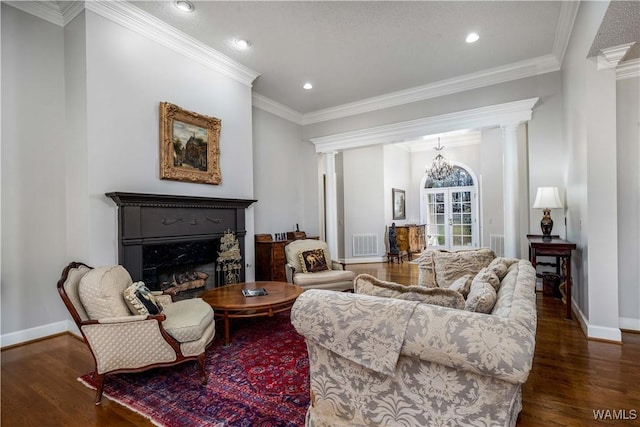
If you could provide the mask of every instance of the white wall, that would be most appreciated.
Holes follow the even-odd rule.
[[[618,194],[618,263],[620,328],[640,330],[640,174],[638,165],[640,165],[640,129],[638,125],[640,121],[640,78],[636,77],[617,81],[617,160],[618,174],[617,178]]]
[[[378,238],[378,254],[382,257],[384,250],[385,211],[391,207],[384,204],[385,199],[384,190],[384,165],[383,150],[381,146],[343,151],[344,196],[344,208],[345,222],[344,226],[345,246],[344,256],[350,263],[358,260],[353,257],[352,238],[353,234],[376,234]]]
[[[480,159],[481,166],[480,171],[480,188],[479,195],[482,208],[481,213],[481,246],[486,247],[490,247],[490,235],[504,235],[503,183],[503,152],[502,131],[500,128],[484,129],[481,134]]]
[[[302,127],[258,108],[253,108],[253,123],[254,179],[255,197],[258,201],[255,206],[255,233],[277,233],[295,230],[296,224],[311,237],[319,235],[317,168],[317,157],[313,145],[307,141],[302,142]]]
[[[385,208],[384,212],[385,222],[385,226],[391,226],[392,222],[397,225],[412,224],[418,223],[419,217],[414,215],[415,209],[413,208],[417,203],[419,207],[419,194],[414,191],[410,191],[412,187],[410,153],[405,149],[392,145],[384,145],[382,153],[383,157],[384,203]],[[393,220],[393,189],[405,190],[405,212],[406,216],[404,220]]]
[[[595,58],[586,57],[608,6],[608,2],[581,2],[563,65],[564,138],[569,142],[567,177],[567,237],[579,246],[573,261],[574,273],[574,300],[580,312],[579,316],[588,336],[601,339],[620,340],[618,308],[618,252],[616,152],[616,105],[615,70],[597,71]]]
[[[64,29],[17,10],[2,3],[2,121],[6,124],[2,129],[2,254],[2,346],[66,329],[69,317],[54,286],[66,262],[77,260],[96,266],[117,263],[117,207],[104,193],[119,191],[250,199],[254,197],[251,88],[89,11],[83,12]],[[220,141],[222,184],[217,186],[159,180],[159,105],[160,101],[169,101],[185,109],[222,119]],[[254,208],[250,206],[246,215],[246,263],[253,265]],[[253,279],[253,269],[247,269],[247,279]]]
[[[62,29],[2,3],[2,148],[2,260],[1,295],[2,345],[11,344],[12,336],[5,334],[66,320],[66,311],[57,293],[55,286],[65,261],[65,175],[64,126],[65,121],[64,94],[64,50]],[[57,332],[57,325],[49,333]]]

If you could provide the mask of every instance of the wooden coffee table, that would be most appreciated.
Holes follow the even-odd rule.
[[[285,311],[291,308],[296,299],[303,291],[302,287],[285,282],[265,281],[231,284],[203,292],[200,297],[214,309],[214,316],[224,318],[225,340],[225,346],[229,346],[229,323],[231,318],[270,317],[277,313]],[[257,296],[245,297],[242,293],[242,289],[256,289],[265,288],[268,294],[263,296]]]

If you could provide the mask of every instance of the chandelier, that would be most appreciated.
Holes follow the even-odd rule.
[[[426,174],[427,172],[428,177],[435,181],[441,181],[447,178],[453,171],[453,167],[449,163],[440,153],[443,148],[440,144],[440,138],[438,138],[438,145],[435,149],[438,153],[434,159],[430,169],[427,169]]]

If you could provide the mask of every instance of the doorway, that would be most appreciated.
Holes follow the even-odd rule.
[[[441,181],[435,181],[425,177],[423,179],[424,183],[421,187],[421,219],[425,227],[427,248],[452,250],[469,249],[478,247],[479,237],[478,204],[477,181],[470,170],[460,165],[454,165],[452,174],[446,179]]]

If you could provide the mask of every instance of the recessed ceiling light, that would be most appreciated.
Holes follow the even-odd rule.
[[[191,13],[195,10],[195,6],[190,1],[186,0],[176,0],[174,3],[177,8],[183,12]]]
[[[310,83],[308,82],[303,85],[303,89],[308,90],[312,89],[313,87],[314,86]]]
[[[248,49],[251,45],[250,41],[243,39],[236,39],[234,42],[234,43],[238,48],[243,50]]]
[[[479,39],[479,35],[476,33],[469,33],[465,40],[468,43],[473,43],[477,41]]]

